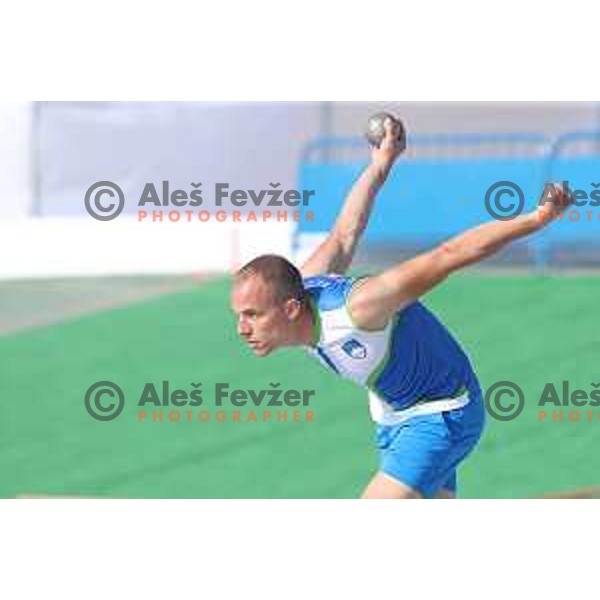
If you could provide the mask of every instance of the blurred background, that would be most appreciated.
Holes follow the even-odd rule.
[[[408,129],[408,149],[381,192],[353,271],[364,274],[393,264],[489,217],[483,199],[494,182],[511,180],[523,190],[528,207],[533,207],[547,181],[564,181],[589,193],[600,178],[600,103],[403,103],[39,102],[0,104],[0,386],[3,409],[0,419],[0,496],[72,496],[154,498],[356,498],[377,467],[365,391],[331,375],[297,349],[258,361],[236,340],[235,323],[229,309],[229,273],[261,252],[278,252],[300,263],[327,233],[351,185],[370,158],[363,134],[368,116],[383,109],[400,117]],[[537,422],[537,400],[547,381],[587,390],[598,378],[595,353],[599,338],[596,312],[600,258],[598,207],[584,206],[577,220],[567,220],[450,280],[424,299],[468,349],[485,388],[500,380],[516,381],[528,399],[520,417],[510,422],[489,421],[482,443],[459,471],[462,498],[519,498],[588,488],[600,482],[595,441],[600,424],[597,410],[592,421]],[[137,422],[135,402],[147,381],[159,386],[164,379],[183,389],[200,380],[207,389],[224,380],[241,389],[265,389],[270,382],[316,390],[315,423]],[[265,190],[274,181],[283,189],[316,190],[309,207],[315,220],[295,223],[138,222],[134,201],[146,182],[169,181],[171,189],[190,190],[190,182],[203,182],[205,210],[215,210],[209,190],[218,182],[228,182],[231,189]],[[102,379],[117,382],[128,398],[122,415],[111,422],[94,421],[83,408],[86,389]],[[123,213],[110,223],[93,220],[83,207],[86,190],[97,181],[117,182],[127,199]]]

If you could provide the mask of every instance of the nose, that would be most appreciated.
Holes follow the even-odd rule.
[[[251,329],[249,324],[247,320],[242,317],[238,320],[238,325],[237,329],[240,336],[247,337],[251,334]]]

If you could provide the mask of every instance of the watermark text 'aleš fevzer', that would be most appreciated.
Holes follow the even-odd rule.
[[[154,423],[171,422],[270,422],[282,423],[315,422],[315,412],[308,409],[316,393],[315,389],[284,389],[279,382],[271,382],[263,389],[243,389],[233,386],[227,382],[216,382],[213,386],[203,387],[202,382],[192,382],[187,389],[172,385],[169,381],[164,380],[158,384],[146,381],[140,394],[135,394],[137,410],[136,418],[137,422],[150,422]],[[113,381],[105,380],[93,383],[85,393],[84,404],[89,415],[99,421],[112,421],[122,413],[125,406],[125,394],[122,388]],[[211,405],[216,409],[211,411]]]
[[[191,182],[189,189],[173,189],[169,181],[165,180],[158,185],[152,182],[146,183],[142,191],[136,199],[137,219],[141,222],[172,222],[213,221],[222,222],[230,220],[234,222],[249,221],[314,221],[314,211],[306,209],[315,194],[315,190],[282,189],[280,183],[269,183],[267,188],[261,190],[245,189],[231,189],[230,183],[215,183],[212,192],[213,205],[217,210],[206,209],[198,210],[204,203],[202,182]],[[95,182],[87,191],[84,200],[86,211],[94,218],[101,221],[113,220],[121,214],[125,205],[125,196],[121,188],[116,183],[108,181]]]
[[[591,382],[589,388],[581,387],[567,380],[559,382],[546,382],[541,392],[529,397],[530,405],[539,407],[535,416],[538,422],[556,423],[569,422],[600,422],[600,382]],[[521,415],[526,403],[526,398],[522,387],[513,381],[504,380],[493,383],[485,392],[484,403],[487,411],[490,416],[499,421],[512,421]],[[528,413],[530,418],[534,413]]]

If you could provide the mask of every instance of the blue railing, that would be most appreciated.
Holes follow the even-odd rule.
[[[542,134],[531,132],[507,132],[505,133],[464,133],[442,134],[416,134],[409,137],[410,146],[467,146],[503,143],[522,143],[548,145],[548,138]],[[358,136],[320,136],[306,143],[301,155],[301,164],[313,160],[315,154],[328,150],[345,149],[365,149],[365,139]]]

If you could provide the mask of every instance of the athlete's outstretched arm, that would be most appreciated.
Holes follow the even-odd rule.
[[[353,186],[333,227],[326,239],[300,269],[304,276],[328,273],[344,273],[350,265],[358,242],[368,222],[376,194],[384,183],[396,159],[405,148],[405,138],[398,140],[398,126],[390,120],[385,122],[386,134],[379,148],[372,149],[372,162],[363,172]]]
[[[513,241],[538,231],[544,227],[565,210],[570,201],[559,186],[555,186],[557,193],[553,199],[546,202],[543,206],[532,212],[509,221],[496,221],[487,223],[466,231],[432,250],[367,279],[353,291],[349,299],[349,310],[353,320],[359,328],[374,330],[383,328],[395,313],[432,289],[454,271],[485,259]]]

